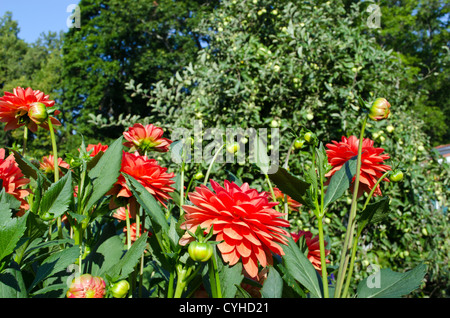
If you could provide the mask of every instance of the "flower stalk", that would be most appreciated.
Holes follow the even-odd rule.
[[[358,150],[357,163],[355,179],[354,183],[353,196],[350,211],[349,219],[345,238],[341,253],[341,257],[339,265],[335,290],[335,298],[340,298],[343,285],[349,261],[352,244],[353,242],[354,232],[356,225],[356,215],[357,205],[358,191],[361,167],[362,146],[364,133],[366,125],[368,119],[368,115],[366,115],[363,120],[361,129],[360,134]]]

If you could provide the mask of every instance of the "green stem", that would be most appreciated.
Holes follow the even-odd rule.
[[[322,279],[324,294],[324,298],[329,298],[328,279],[326,264],[325,246],[324,241],[324,236],[323,229],[322,218],[318,218],[319,241],[320,249],[321,265]]]
[[[173,287],[174,283],[174,277],[175,275],[173,271],[170,272],[170,273],[168,289],[167,297],[169,298],[173,298],[174,296],[174,291]]]
[[[182,215],[184,211],[183,211],[182,207],[184,203],[184,174],[185,166],[184,155],[183,157],[183,161],[181,166],[180,181],[180,211],[181,215]]]
[[[48,120],[48,124],[50,132],[51,138],[52,148],[54,159],[54,181],[55,183],[59,181],[59,174],[58,157],[56,141],[53,125],[49,116]],[[63,238],[62,229],[62,224],[61,217],[60,215],[57,219],[58,236],[61,240]]]
[[[268,176],[268,174],[265,174],[266,180],[268,184],[272,197],[273,202],[278,202],[275,195],[270,179]],[[275,207],[275,208],[277,212],[280,212],[277,204]]]
[[[22,156],[25,156],[26,149],[27,145],[28,135],[28,128],[25,124],[24,129],[24,139],[23,143]]]
[[[358,228],[357,234],[354,240],[351,257],[349,271],[346,280],[346,282],[342,296],[342,298],[346,298],[348,294],[348,291],[352,276],[353,272],[354,264],[356,256],[357,244],[363,229],[365,226],[365,224],[362,224],[360,228]],[[362,210],[363,211],[365,210],[372,197],[375,190],[380,183],[390,172],[391,171],[387,171],[379,178],[369,194],[365,202],[364,206]]]
[[[211,289],[213,297],[214,298],[223,298],[221,288],[220,280],[217,265],[216,254],[215,251],[209,261],[210,269],[209,268],[210,280]]]
[[[223,144],[216,152],[214,156],[211,161],[206,174],[205,177],[204,181],[204,185],[206,185],[208,181],[209,176],[213,165],[219,154],[222,149],[224,148],[225,144]]]
[[[356,214],[359,183],[361,166],[362,145],[365,128],[367,122],[368,116],[366,115],[363,121],[359,141],[357,162],[356,173],[354,184],[353,195],[350,212],[345,239],[341,253],[341,257],[339,267],[335,291],[335,297],[339,298],[341,295],[342,286],[345,278],[347,267],[350,255],[349,254],[352,244],[354,231],[356,223]]]
[[[131,247],[131,231],[130,220],[128,206],[125,209],[126,215],[126,219],[127,237],[127,249],[129,250]]]

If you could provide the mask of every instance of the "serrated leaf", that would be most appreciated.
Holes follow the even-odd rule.
[[[283,280],[277,270],[273,267],[269,267],[269,270],[267,278],[264,282],[263,286],[261,290],[261,294],[263,298],[281,298],[283,290]]]
[[[80,250],[79,246],[72,246],[74,247],[67,248],[51,255],[42,262],[39,266],[37,270],[35,278],[33,282],[28,289],[29,292],[42,281],[51,276],[61,271],[66,269],[69,265],[74,263],[77,258],[80,254]]]
[[[168,223],[165,217],[165,214],[160,205],[158,201],[154,198],[152,194],[147,191],[137,180],[127,174],[123,173],[124,176],[131,191],[135,197],[138,203],[143,207],[146,212],[150,217],[152,221],[153,226],[158,226],[162,231],[166,233],[169,228]]]
[[[326,192],[324,199],[324,208],[342,196],[349,187],[356,172],[357,161],[357,157],[354,157],[349,160],[332,176],[328,186]]]
[[[383,269],[371,275],[359,283],[357,290],[357,298],[397,298],[408,294],[420,287],[421,284],[426,273],[427,267],[425,264],[421,264],[412,270],[402,273],[395,272],[389,269]]]
[[[283,260],[283,264],[289,274],[297,281],[306,288],[308,289],[312,296],[317,297],[322,297],[322,284],[321,279],[314,267],[308,259],[298,247],[291,237],[288,237],[288,246],[283,246],[283,250],[285,254],[282,259]]]
[[[72,200],[73,196],[72,177],[70,170],[66,175],[57,182],[53,184],[47,189],[42,197],[39,207],[40,212],[39,214],[41,215],[47,212],[53,215],[55,218],[60,216],[67,211],[71,200]]]
[[[368,205],[365,209],[360,215],[359,222],[364,226],[370,223],[373,224],[380,222],[388,216],[389,208],[389,197],[385,197],[375,202]]]
[[[13,252],[17,244],[22,237],[25,231],[26,227],[26,223],[29,212],[26,213],[26,214],[20,217],[9,218],[9,219],[2,218],[2,223],[0,223],[0,261],[5,257]]]
[[[120,174],[123,147],[122,142],[123,137],[121,136],[111,145],[108,148],[101,157],[96,165],[89,171],[88,175],[92,182],[93,189],[90,197],[85,207],[86,212],[110,190],[118,179]]]

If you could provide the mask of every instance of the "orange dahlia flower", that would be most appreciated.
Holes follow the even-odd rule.
[[[20,207],[19,216],[23,215],[25,211],[29,209],[29,204],[24,198],[31,193],[31,190],[21,188],[30,182],[30,180],[24,177],[19,167],[14,158],[13,154],[9,155],[5,160],[5,151],[2,147],[0,150],[0,190],[1,188],[5,189],[5,192],[15,197],[21,203]]]
[[[47,156],[49,157],[44,156],[41,163],[39,168],[45,172],[47,174],[54,173],[55,168],[54,165],[54,156],[52,155]],[[60,168],[61,167],[66,169],[70,169],[70,165],[61,158],[58,158],[58,164],[60,175],[64,174],[63,173]]]
[[[362,148],[361,167],[358,192],[358,198],[365,192],[370,193],[371,190],[375,185],[377,181],[386,171],[391,170],[390,166],[384,164],[384,160],[390,159],[390,155],[382,154],[384,148],[374,148],[374,141],[364,137],[362,144]],[[329,149],[326,150],[329,164],[333,167],[326,177],[331,177],[337,171],[350,159],[358,155],[359,139],[355,136],[351,136],[347,138],[343,136],[340,142],[332,141],[332,144],[328,144],[325,146]],[[382,195],[379,184],[374,192],[374,196]],[[382,180],[389,182],[389,178],[386,178]],[[356,176],[354,176],[352,181],[353,183]],[[352,182],[351,189],[353,189],[353,184]]]
[[[317,271],[321,272],[321,265],[320,248],[319,237],[317,234],[314,238],[312,233],[308,231],[300,231],[296,233],[291,233],[292,239],[293,237],[294,242],[298,242],[299,239],[304,235],[306,243],[308,249],[308,253],[307,257]],[[325,249],[325,256],[329,255],[330,250]],[[330,263],[330,261],[326,259],[326,263]],[[326,247],[327,243],[325,240],[324,244]]]
[[[98,145],[93,144],[89,144],[86,148],[87,153],[88,152],[92,150],[91,154],[90,152],[90,157],[94,157],[100,152],[104,152],[108,149],[108,145],[103,145],[100,143],[96,144]]]
[[[159,152],[165,152],[169,151],[169,145],[173,142],[166,138],[161,138],[164,132],[162,128],[155,126],[151,124],[145,126],[139,123],[136,123],[125,132],[123,134],[127,142],[123,143],[127,147],[133,148],[140,150],[144,152],[153,150]]]
[[[125,173],[131,176],[139,182],[166,208],[166,202],[171,198],[169,193],[174,191],[174,189],[171,185],[176,182],[172,178],[174,177],[174,173],[167,173],[167,168],[159,166],[157,161],[146,156],[141,156],[138,152],[130,153],[123,151],[122,164],[120,171]],[[130,213],[134,218],[136,214],[136,200],[131,192],[123,175],[121,174],[113,187],[108,193],[109,194],[115,196],[111,201],[110,207],[114,209],[115,205],[114,198],[125,198],[130,206]]]
[[[35,109],[38,102],[48,107],[52,107],[56,102],[52,100],[49,100],[49,96],[38,90],[32,90],[29,86],[26,90],[20,87],[13,89],[13,93],[5,92],[4,96],[0,98],[0,122],[6,122],[4,131],[15,129],[21,126],[26,125],[32,132],[36,132],[39,126],[49,130],[48,123],[46,120],[42,121],[43,113],[36,117],[31,114],[36,111]],[[50,119],[53,125],[62,125],[56,118],[49,116]],[[55,115],[59,113],[59,111],[55,111]]]
[[[216,182],[211,180],[212,191],[204,185],[197,187],[195,192],[189,194],[189,198],[193,205],[184,205],[185,215],[185,221],[180,227],[195,233],[198,226],[209,232],[212,225],[216,241],[221,242],[217,246],[222,256],[223,260],[231,266],[237,263],[241,258],[244,269],[250,277],[254,278],[258,277],[258,263],[264,267],[272,263],[272,252],[279,255],[284,255],[283,248],[277,243],[287,244],[288,232],[280,227],[289,227],[289,221],[279,218],[283,215],[272,208],[279,203],[269,201],[267,193],[251,189],[246,182],[240,187],[234,183],[226,180],[223,188]],[[181,245],[187,244],[191,239],[188,232],[180,240]]]
[[[66,295],[67,298],[104,298],[106,291],[106,283],[101,277],[93,276],[89,274],[84,274],[80,276],[75,278],[74,279]]]

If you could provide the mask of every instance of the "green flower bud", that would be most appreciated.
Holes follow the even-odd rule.
[[[195,241],[190,243],[188,248],[188,252],[191,258],[195,261],[201,262],[205,262],[209,260],[211,257],[213,253],[213,246],[205,242],[201,242]]]
[[[314,139],[315,139],[315,135],[311,132],[307,132],[306,134],[305,132],[304,138],[306,142],[310,144],[313,143]]]
[[[28,117],[37,124],[41,124],[46,121],[48,117],[47,108],[44,104],[39,102],[36,102],[31,104],[28,112]]]
[[[304,141],[305,140],[297,139],[296,139],[294,143],[294,148],[297,149],[301,149],[303,147]]]
[[[390,179],[390,181],[394,182],[398,182],[402,181],[403,177],[403,172],[401,171],[395,171],[391,174]]]
[[[204,178],[204,176],[202,172],[199,172],[195,174],[194,177],[195,180],[200,180]]]
[[[235,142],[236,143],[231,144],[226,148],[227,152],[231,153],[229,154],[234,154],[238,152],[240,148],[239,144]]]
[[[122,280],[118,282],[117,282],[111,287],[110,291],[114,298],[123,298],[127,295],[130,288],[130,285],[127,280]]]
[[[369,117],[372,119],[377,121],[382,120],[388,118],[388,117],[390,113],[390,108],[391,106],[389,102],[384,98],[377,98],[372,105],[369,110]]]

